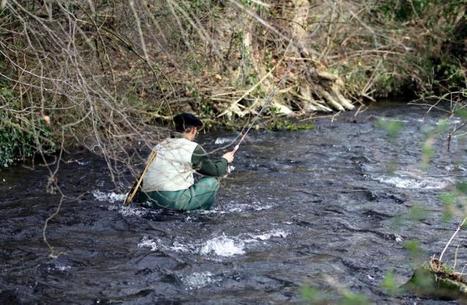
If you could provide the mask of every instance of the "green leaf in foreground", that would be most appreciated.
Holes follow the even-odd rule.
[[[393,295],[397,294],[399,292],[399,288],[395,280],[394,272],[390,271],[386,273],[382,283],[381,285],[382,287],[388,294]]]
[[[454,215],[454,206],[457,197],[455,193],[451,192],[443,192],[439,197],[441,201],[443,204],[443,212],[442,216],[444,221],[446,222],[451,220]]]
[[[456,115],[464,119],[467,119],[467,108],[461,108],[463,109],[459,109],[454,112],[455,114]]]
[[[462,181],[464,182],[460,182],[456,184],[456,188],[457,190],[465,195],[467,195],[467,181]]]
[[[424,143],[422,149],[422,166],[426,168],[430,162],[434,154],[434,149],[433,147],[434,139],[433,137],[429,137]]]
[[[438,134],[446,132],[449,130],[449,120],[447,119],[442,119],[438,121],[437,126],[434,131],[434,132]]]
[[[338,304],[341,305],[363,305],[370,304],[368,299],[365,295],[357,293],[349,292],[345,292]]]
[[[426,209],[422,206],[418,204],[415,204],[410,208],[408,216],[409,219],[418,221],[423,219],[426,218],[427,214],[427,213]]]
[[[304,300],[307,301],[307,304],[318,305],[325,304],[329,304],[329,297],[325,294],[323,293],[319,290],[313,287],[306,286],[301,289],[301,294]]]
[[[422,250],[421,250],[419,242],[416,240],[408,240],[404,243],[404,247],[409,253],[410,258],[412,264],[417,265],[421,263],[422,257]]]
[[[392,119],[390,120],[382,118],[378,120],[376,126],[385,130],[390,138],[394,138],[398,136],[400,132],[403,127],[403,123],[400,121]]]

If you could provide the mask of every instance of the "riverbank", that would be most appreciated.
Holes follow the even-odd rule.
[[[82,146],[107,158],[110,168],[116,162],[133,166],[142,160],[134,160],[127,151],[137,143],[153,146],[165,133],[173,114],[182,111],[194,112],[203,118],[208,128],[235,124],[239,119],[249,120],[262,110],[266,120],[279,120],[285,116],[312,117],[319,113],[351,109],[365,102],[388,96],[422,97],[428,101],[464,105],[465,75],[465,7],[461,1],[390,0],[380,1],[248,1],[164,1],[137,2],[100,1],[39,3],[28,1],[3,1],[0,10],[2,42],[0,61],[0,166],[7,166],[39,152],[47,153],[58,149]]]

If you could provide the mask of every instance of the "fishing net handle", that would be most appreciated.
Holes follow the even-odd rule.
[[[129,205],[133,202],[133,200],[139,189],[143,180],[144,176],[152,163],[155,159],[157,155],[157,151],[156,150],[152,150],[150,155],[149,155],[147,163],[143,171],[133,185],[124,202],[124,205],[128,206]]]

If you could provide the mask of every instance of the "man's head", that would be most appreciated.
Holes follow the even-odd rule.
[[[180,133],[183,133],[185,137],[189,139],[189,140],[193,140],[195,137],[198,129],[200,129],[203,125],[203,124],[200,119],[193,115],[194,114],[186,113],[183,113],[176,115],[173,120],[175,125],[175,130]]]

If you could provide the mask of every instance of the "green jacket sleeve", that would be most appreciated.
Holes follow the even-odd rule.
[[[195,170],[203,175],[219,177],[227,174],[228,163],[226,159],[222,158],[218,159],[211,159],[203,148],[199,144],[195,149],[192,156],[192,165]]]

